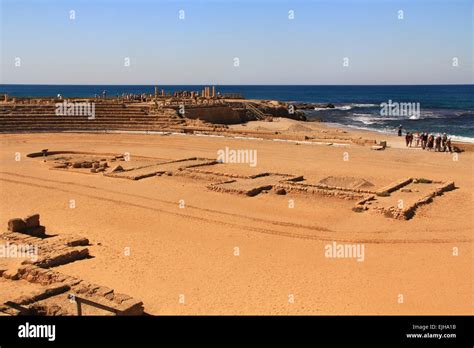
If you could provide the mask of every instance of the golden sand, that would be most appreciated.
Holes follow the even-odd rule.
[[[297,144],[289,142],[182,135],[104,134],[0,134],[0,225],[5,229],[10,218],[40,212],[42,224],[52,233],[68,233],[87,236],[91,258],[56,267],[59,272],[109,287],[143,301],[146,313],[155,314],[418,314],[473,314],[473,266],[472,249],[473,227],[473,152],[451,153],[430,153],[417,149],[407,149],[400,138],[365,132],[348,132],[318,124],[278,119],[274,122],[251,122],[230,129],[265,130],[286,134],[298,132],[310,138],[314,132],[327,135],[331,144]],[[414,216],[408,220],[391,218],[370,210],[358,213],[353,210],[355,200],[328,195],[310,194],[292,191],[277,195],[273,189],[252,196],[209,189],[209,185],[234,180],[231,186],[248,187],[252,176],[261,172],[303,177],[302,183],[314,185],[331,184],[376,191],[403,178],[427,178],[437,182],[454,182],[456,188],[417,208]],[[113,153],[169,161],[194,157],[215,160],[217,151],[226,148],[256,150],[259,159],[255,168],[243,163],[201,166],[185,173],[174,165],[169,174],[155,175],[138,180],[127,180],[79,171],[54,169],[40,158],[27,158],[27,154],[47,149],[51,151],[80,151],[100,154]],[[363,245],[364,259],[329,257],[325,253],[334,243]],[[387,140],[389,147],[381,152],[345,140],[360,137]],[[413,201],[426,192],[405,190]],[[0,290],[1,299],[8,298],[10,286]],[[17,153],[21,155],[21,161],[14,160]],[[76,207],[69,207],[72,199]]]

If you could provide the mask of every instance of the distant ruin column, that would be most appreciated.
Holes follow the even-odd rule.
[[[212,98],[215,98],[215,86],[212,86]]]
[[[165,92],[163,88],[161,91],[161,95],[164,96],[165,96]]]
[[[7,103],[8,101],[8,94],[5,93],[4,96],[4,102]]]
[[[155,99],[158,97],[159,93],[158,87],[156,85],[155,87]]]

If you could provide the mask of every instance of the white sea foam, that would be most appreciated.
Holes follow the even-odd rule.
[[[320,108],[316,107],[313,109],[317,111],[326,110],[344,110],[342,111],[350,110],[354,108],[373,107],[377,107],[380,105],[376,104],[366,104],[352,103],[350,104],[344,105],[340,105],[336,106],[333,108]]]
[[[455,141],[470,143],[474,143],[474,138],[461,136],[449,135],[448,136],[449,138],[450,136],[452,140]]]
[[[342,110],[351,110],[352,108],[352,106],[350,105],[343,105],[341,106],[336,106],[333,108],[329,108],[325,107],[321,108],[315,107],[314,110],[317,111],[321,111]]]
[[[330,110],[332,109],[326,108],[319,108],[315,107],[314,110],[317,111]]]
[[[350,110],[354,107],[350,105],[344,105],[342,106],[337,106],[333,109],[344,110]]]
[[[380,106],[379,104],[350,104],[354,107],[373,107]]]
[[[353,120],[361,122],[367,125],[373,124],[377,122],[375,117],[372,117],[375,115],[369,114],[362,114],[354,113],[353,116],[354,114]]]

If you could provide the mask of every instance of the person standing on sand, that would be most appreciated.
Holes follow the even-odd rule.
[[[421,137],[420,132],[416,132],[415,135],[415,139],[416,145],[414,146],[419,147],[420,143],[420,141]]]
[[[441,152],[441,136],[439,133],[435,139],[435,152],[438,151],[436,152]]]
[[[452,138],[448,138],[446,142],[446,145],[450,153],[452,152],[451,139]]]
[[[428,151],[431,151],[433,149],[434,141],[434,137],[431,133],[428,137],[427,145]]]
[[[402,136],[402,132],[403,126],[401,125],[399,125],[398,130],[398,136]]]
[[[442,140],[442,151],[445,152],[446,150],[447,137],[446,133],[443,133]]]
[[[406,146],[412,147],[413,137],[413,133],[409,132],[407,132],[405,138],[406,142]]]

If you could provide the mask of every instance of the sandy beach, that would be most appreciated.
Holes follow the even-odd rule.
[[[282,315],[443,314],[472,314],[473,302],[472,246],[473,226],[473,152],[437,153],[405,148],[404,139],[377,133],[340,129],[319,123],[276,118],[273,122],[256,121],[228,127],[232,131],[251,131],[255,139],[235,134],[222,137],[196,135],[39,133],[0,135],[0,224],[5,230],[9,219],[38,212],[49,233],[80,234],[90,239],[90,258],[56,267],[60,272],[109,287],[143,301],[145,312],[153,315],[238,314]],[[354,212],[354,200],[288,190],[283,194],[275,194],[274,190],[265,190],[254,196],[223,192],[209,189],[230,174],[247,178],[260,173],[277,173],[303,177],[303,185],[322,182],[377,190],[405,178],[425,178],[438,182],[454,182],[455,189],[435,197],[432,201],[417,208],[414,216],[408,219],[394,219],[372,211]],[[105,175],[54,169],[40,158],[28,158],[27,155],[44,149],[102,154],[114,153],[166,161],[193,157],[215,159],[218,151],[226,148],[255,150],[257,155],[255,168],[246,163],[205,165],[184,175],[157,175],[138,180],[119,180]],[[326,250],[335,243],[364,246],[364,257],[328,257]],[[360,138],[387,141],[388,147],[382,151],[372,151],[370,145],[360,145],[350,140]],[[276,135],[272,138],[303,139],[300,143],[272,140],[271,133]],[[69,206],[70,199],[75,201],[74,209]],[[22,160],[14,160],[18,152]]]

